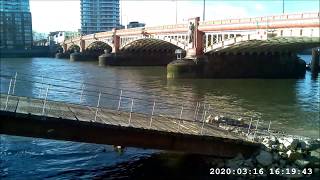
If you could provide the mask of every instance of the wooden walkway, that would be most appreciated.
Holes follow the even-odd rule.
[[[227,138],[230,139],[241,139],[246,137],[239,137],[238,135],[234,135],[229,132],[217,127],[212,124],[204,123],[199,121],[195,121],[159,116],[153,116],[151,121],[151,115],[149,115],[138,113],[131,113],[131,120],[130,117],[130,112],[119,111],[103,108],[99,108],[87,106],[83,106],[76,104],[69,104],[61,102],[47,101],[44,110],[44,114],[42,114],[44,104],[44,100],[26,97],[19,97],[10,95],[8,100],[7,111],[44,116],[49,117],[54,117],[72,120],[86,121],[128,127],[128,126],[137,128],[148,129],[170,132],[199,135],[204,135]],[[1,94],[1,110],[5,110],[7,95]],[[96,110],[97,112],[97,118],[95,119]]]
[[[161,116],[153,116],[151,121],[151,115],[132,112],[119,111],[100,107],[95,107],[85,106],[78,104],[71,104],[63,102],[49,101],[41,99],[26,97],[20,97],[1,93],[0,98],[1,105],[0,118],[0,133],[4,134],[35,137],[64,140],[115,145],[131,146],[136,147],[159,149],[211,155],[231,157],[236,155],[240,152],[244,154],[250,154],[258,147],[257,143],[247,141],[245,136],[235,134],[218,127],[213,124],[205,123],[205,121],[196,121],[165,117]]]

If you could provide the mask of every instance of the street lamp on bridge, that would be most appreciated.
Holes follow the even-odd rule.
[[[205,21],[205,0],[203,0],[203,21]]]
[[[175,16],[176,20],[176,25],[177,23],[177,0],[176,1],[175,7],[176,9],[176,16],[175,14],[176,18]]]

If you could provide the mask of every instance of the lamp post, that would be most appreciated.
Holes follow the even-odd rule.
[[[205,21],[205,0],[203,0],[203,21]]]
[[[176,18],[175,16],[176,19],[176,25],[177,23],[177,12],[178,8],[177,10],[177,4],[178,0],[176,0],[175,9],[176,7],[176,13],[175,11],[176,15],[175,14]]]
[[[284,13],[284,0],[283,1],[282,5],[283,3],[282,9],[283,15]]]

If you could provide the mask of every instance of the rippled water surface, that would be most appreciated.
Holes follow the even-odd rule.
[[[308,71],[304,79],[210,79],[166,80],[166,69],[162,67],[98,67],[96,62],[71,62],[67,60],[48,58],[33,58],[31,59],[1,59],[1,74],[13,75],[17,71],[20,78],[23,74],[31,75],[33,81],[41,82],[41,76],[72,80],[74,82],[58,82],[53,79],[43,79],[47,82],[53,82],[77,88],[81,87],[81,82],[88,82],[107,87],[111,87],[115,89],[108,89],[109,93],[119,94],[119,89],[127,90],[126,94],[143,98],[149,97],[162,99],[171,103],[177,103],[177,112],[183,99],[188,105],[198,101],[204,101],[212,104],[215,111],[236,114],[243,114],[255,116],[266,122],[272,121],[272,126],[293,134],[315,137],[319,137],[319,78],[312,77]],[[121,154],[115,152],[111,146],[48,140],[0,135],[0,178],[17,179],[38,179],[49,178],[56,179],[89,178],[118,178],[132,176],[138,172],[143,172],[141,167],[149,166],[162,167],[155,172],[160,173],[165,170],[184,169],[188,164],[176,155],[158,155],[159,151],[128,148]],[[25,84],[17,80],[16,93],[28,96],[37,96],[39,92],[39,85],[32,82]],[[61,92],[50,94],[49,98],[72,102],[79,101],[78,96]],[[1,79],[1,92],[6,92],[8,88],[8,79]],[[97,101],[96,97],[84,96],[85,101],[93,104]],[[116,107],[116,101],[102,102]],[[310,56],[301,56],[304,60],[309,61]],[[141,106],[142,111],[149,111],[149,109]],[[20,88],[27,85],[31,88]],[[152,168],[146,169],[152,172]],[[204,171],[200,169],[198,173]],[[204,173],[208,172],[205,168]]]

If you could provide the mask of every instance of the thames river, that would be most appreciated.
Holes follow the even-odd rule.
[[[319,114],[319,87],[319,77],[314,79],[308,71],[303,79],[198,79],[166,80],[166,67],[99,67],[96,62],[72,62],[63,59],[43,58],[17,59],[5,59],[1,60],[1,76],[18,74],[18,78],[30,75],[34,81],[41,81],[41,77],[50,77],[55,78],[46,81],[54,81],[54,79],[63,79],[71,81],[59,82],[63,85],[79,88],[79,83],[86,82],[93,84],[98,84],[102,87],[114,87],[113,91],[120,89],[126,91],[128,96],[144,96],[163,97],[161,100],[172,103],[184,100],[188,103],[202,101],[210,103],[215,111],[233,114],[243,114],[255,116],[266,122],[272,122],[272,126],[291,134],[319,138],[319,127],[320,123]],[[0,135],[0,179],[40,179],[49,178],[53,179],[98,178],[120,179],[128,176],[133,177],[140,176],[144,173],[154,176],[172,172],[187,172],[193,174],[183,156],[152,150],[132,148],[126,148],[124,152],[120,154],[114,150],[112,146],[28,138]],[[26,96],[34,96],[38,93],[36,89],[37,85],[29,84],[31,88],[24,88],[17,80],[16,93]],[[207,173],[208,169],[203,169],[199,158],[188,157],[195,167],[193,173]],[[78,100],[78,97],[57,93],[50,96],[56,100],[73,102]],[[8,88],[8,80],[1,78],[1,93],[6,93]],[[302,55],[301,58],[308,62],[312,56]],[[86,102],[96,102],[88,96],[84,98]],[[116,94],[120,92],[111,92]]]

